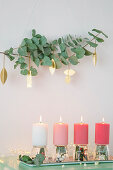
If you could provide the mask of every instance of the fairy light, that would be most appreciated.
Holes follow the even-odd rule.
[[[32,86],[32,79],[31,72],[30,70],[27,76],[27,88],[31,88]]]
[[[95,50],[93,54],[93,61],[95,67],[97,62],[97,57],[96,48],[95,46]],[[96,44],[96,39],[95,42]]]
[[[66,74],[65,81],[65,82],[69,84],[71,80],[71,75],[72,77],[75,73],[75,71],[69,68],[69,67],[68,65],[68,69],[64,71],[65,76]]]
[[[52,66],[49,67],[49,70],[52,76],[54,74],[56,67],[55,61],[53,59],[51,60],[52,62]]]
[[[29,69],[27,77],[27,88],[31,88],[32,86],[32,77],[30,67],[30,55],[29,58]]]

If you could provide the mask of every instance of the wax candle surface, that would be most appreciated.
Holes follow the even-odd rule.
[[[53,129],[53,144],[56,146],[64,146],[68,145],[68,124],[64,123],[55,123]]]
[[[33,146],[42,147],[47,145],[47,137],[48,129],[48,125],[44,123],[35,123],[34,125],[33,123],[32,132],[32,144]]]
[[[77,123],[79,124],[74,124],[74,144],[81,145],[87,145],[88,143],[88,124],[82,123]]]
[[[110,124],[104,123],[96,123],[95,128],[95,144],[100,145],[105,145],[109,144],[109,138],[110,128]]]

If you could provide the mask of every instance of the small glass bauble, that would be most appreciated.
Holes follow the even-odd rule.
[[[88,146],[86,145],[75,145],[74,158],[74,160],[79,161],[88,161]]]
[[[68,157],[67,151],[67,147],[65,146],[56,146],[56,156],[55,161],[58,162],[64,162]]]
[[[95,160],[108,160],[109,156],[109,150],[108,145],[96,145],[95,158]]]

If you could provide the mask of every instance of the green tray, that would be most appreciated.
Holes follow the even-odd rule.
[[[100,164],[103,163],[113,163],[113,160],[109,160],[107,161],[82,161],[68,162],[64,162],[56,163],[58,162],[52,163],[44,163],[40,165],[40,167],[49,166],[56,166],[69,165],[75,165],[88,164],[95,164],[96,162]],[[20,163],[30,167],[36,167],[36,165],[32,164],[28,164],[24,162],[20,161]]]

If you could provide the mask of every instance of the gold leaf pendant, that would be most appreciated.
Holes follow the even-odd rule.
[[[1,80],[2,84],[6,84],[5,83],[7,79],[7,72],[5,68],[5,56],[4,54],[3,67],[3,68],[1,72]]]
[[[97,56],[96,51],[93,55],[93,60],[94,66],[96,66],[97,60]]]
[[[4,84],[6,82],[7,78],[7,72],[5,68],[3,68],[1,72],[1,82]]]

